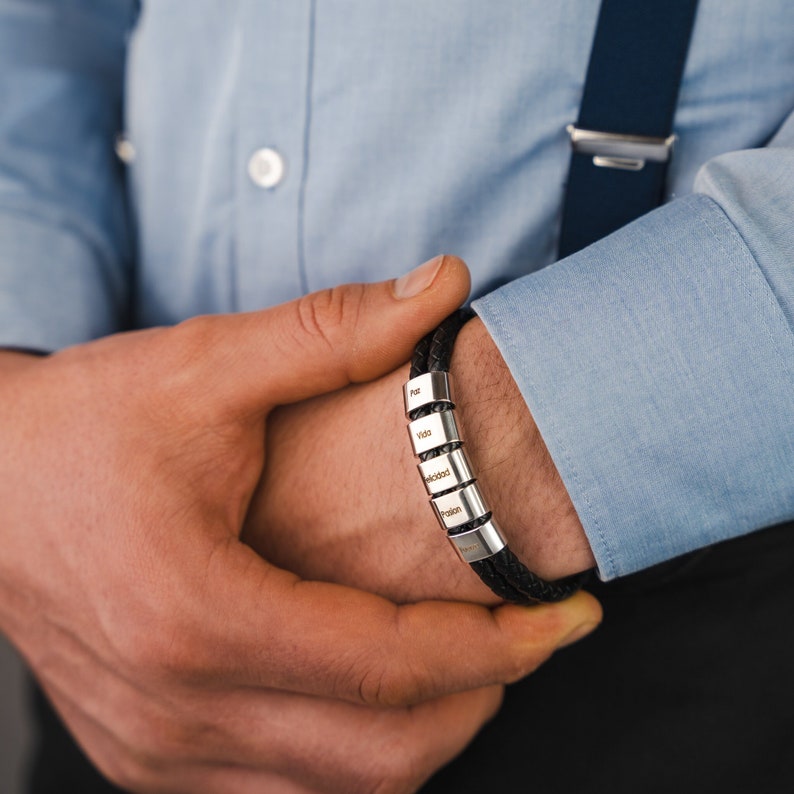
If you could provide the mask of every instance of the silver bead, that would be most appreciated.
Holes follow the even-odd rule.
[[[507,545],[496,522],[492,519],[479,527],[456,535],[448,535],[448,538],[462,559],[469,564],[493,556]]]
[[[456,491],[440,496],[435,497],[430,501],[443,528],[450,529],[460,526],[483,516],[489,511],[475,481],[469,485]]]
[[[445,402],[453,405],[451,394],[449,374],[445,371],[432,371],[416,377],[408,381],[403,387],[404,404],[406,416],[418,408],[437,402]]]
[[[462,448],[458,448],[451,452],[440,455],[424,462],[419,463],[418,467],[427,491],[430,496],[464,484],[475,479],[471,466]]]
[[[452,410],[435,412],[408,423],[408,430],[415,456],[452,442],[461,440]]]

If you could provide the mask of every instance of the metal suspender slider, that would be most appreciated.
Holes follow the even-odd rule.
[[[666,162],[670,159],[676,135],[672,134],[665,138],[659,137],[620,134],[583,129],[571,124],[565,127],[570,136],[574,152],[593,156],[593,165],[600,167],[615,168],[623,170],[637,171],[642,169],[647,161],[658,162]]]

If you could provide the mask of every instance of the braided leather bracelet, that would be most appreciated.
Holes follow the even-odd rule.
[[[560,601],[576,592],[587,578],[585,573],[550,582],[545,581],[527,569],[508,547],[480,492],[471,466],[463,449],[453,412],[449,372],[453,346],[459,330],[474,314],[471,310],[461,309],[451,315],[435,330],[422,339],[416,347],[411,363],[410,380],[403,386],[406,416],[410,421],[408,428],[414,452],[420,460],[418,467],[435,513],[448,538],[462,558],[496,594],[505,600],[521,604]]]

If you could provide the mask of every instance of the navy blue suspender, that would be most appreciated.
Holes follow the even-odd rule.
[[[578,121],[569,128],[573,148],[565,199],[559,251],[561,257],[573,253],[659,205],[663,199],[666,172],[673,141],[673,118],[696,11],[697,0],[665,0],[661,2],[642,2],[638,0],[602,0]]]

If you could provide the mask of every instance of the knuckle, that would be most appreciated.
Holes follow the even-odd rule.
[[[423,699],[423,688],[418,679],[406,665],[404,659],[399,665],[379,656],[371,658],[359,668],[358,687],[358,698],[366,705],[387,708],[405,706]]]
[[[342,686],[345,690],[354,692],[358,701],[367,706],[380,707],[392,705],[389,700],[393,686],[392,675],[389,670],[389,660],[375,645],[363,649],[359,649],[354,658],[348,662],[341,672]]]
[[[383,660],[376,647],[370,646],[340,655],[334,660],[330,675],[331,690],[336,696],[368,706],[380,706],[383,694],[384,670]]]
[[[144,775],[139,765],[130,758],[115,758],[113,760],[98,764],[99,769],[108,780],[113,784],[126,791],[141,791],[145,790],[145,783],[143,779]]]
[[[124,791],[135,792],[139,794],[147,794],[163,790],[159,782],[159,774],[153,772],[145,765],[134,759],[121,761],[110,768],[100,768],[107,779]]]
[[[347,763],[335,769],[332,778],[337,782],[327,790],[347,794],[408,794],[417,790],[418,786],[433,769],[432,764],[425,763],[424,752],[414,750],[415,741],[404,736],[406,726],[403,720],[398,719],[373,724],[362,741],[362,751],[353,767]]]
[[[361,674],[358,683],[358,697],[363,704],[370,706],[379,706],[386,705],[384,699],[387,695],[384,685],[385,674],[382,670],[371,667]]]
[[[366,791],[370,794],[405,794],[416,790],[417,786],[433,768],[423,763],[422,753],[415,751],[402,736],[391,736],[388,746],[384,747],[381,752],[374,754],[366,775],[367,780]]]
[[[364,285],[345,285],[324,290],[301,298],[297,301],[298,325],[301,334],[312,343],[319,343],[325,345],[332,352],[347,341],[348,328],[354,327],[360,312],[364,294]]]
[[[183,715],[177,716],[166,716],[148,726],[145,734],[139,737],[138,751],[140,765],[149,772],[154,773],[178,764],[190,762],[205,748],[211,746],[208,736],[212,731],[210,727]]]
[[[330,350],[334,350],[336,338],[336,329],[341,317],[340,301],[334,298],[334,290],[327,290],[315,295],[306,296],[300,299],[297,304],[298,324],[299,334],[311,344],[318,343],[324,344]]]
[[[207,350],[211,349],[215,332],[214,317],[203,315],[187,319],[170,328],[165,329],[159,339],[162,346],[162,355],[168,362],[169,370],[174,376],[187,372],[192,372],[196,364],[200,363],[204,357]],[[179,383],[175,376],[171,382]]]
[[[133,791],[146,794],[157,789],[157,778],[149,764],[142,760],[141,755],[135,752],[125,752],[114,753],[111,757],[95,760],[99,769],[109,781],[125,791]]]
[[[415,790],[415,775],[412,768],[408,765],[397,766],[397,760],[401,757],[396,753],[393,760],[389,761],[386,769],[382,771],[373,789],[374,794],[405,794]]]
[[[147,392],[154,400],[158,412],[164,414],[176,427],[188,423],[210,424],[215,418],[211,411],[216,409],[213,401],[206,398],[212,384],[207,380],[212,378],[214,373],[207,370],[208,352],[218,346],[218,331],[217,318],[206,315],[189,318],[158,333],[152,342],[153,348],[149,353],[149,359],[157,364],[158,377],[147,381]]]
[[[188,685],[202,680],[206,673],[205,666],[202,662],[203,655],[200,651],[199,645],[194,639],[194,632],[186,627],[179,627],[172,635],[168,642],[161,641],[156,649],[159,667],[166,679],[184,685]]]
[[[186,355],[190,356],[200,354],[212,340],[215,317],[211,315],[197,315],[186,319],[167,329],[178,342],[177,347]]]
[[[380,640],[359,649],[348,670],[354,681],[359,701],[367,705],[387,708],[409,706],[428,699],[434,695],[439,684],[444,684],[437,678],[446,674],[446,669],[436,669],[424,663],[422,654],[405,652],[412,644],[410,624],[403,620],[404,613],[400,609],[381,614],[380,625],[372,626]]]
[[[148,681],[185,684],[197,679],[201,669],[193,631],[179,622],[157,631],[150,630],[140,633],[136,642],[132,643],[124,653],[128,667],[135,671],[136,676]]]
[[[190,765],[212,745],[208,735],[212,732],[211,726],[201,723],[184,703],[171,702],[158,704],[131,718],[127,716],[126,725],[119,727],[118,737],[123,746],[123,751],[115,761],[115,774],[129,782],[123,787],[136,791],[145,790],[145,784],[152,784],[177,766]]]

